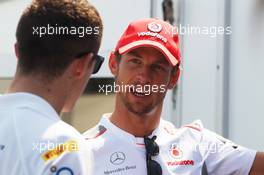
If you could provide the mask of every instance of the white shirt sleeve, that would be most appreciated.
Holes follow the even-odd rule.
[[[50,149],[41,153],[37,154],[36,153],[34,157],[36,158],[35,164],[36,168],[35,174],[42,175],[55,175],[59,174],[76,175],[90,175],[91,165],[90,165],[92,161],[91,158],[90,152],[88,150],[84,150],[85,147],[81,146],[79,142],[78,144],[73,140],[69,140],[52,149]],[[69,144],[70,141],[72,145]]]
[[[234,144],[233,142],[218,135],[217,134],[203,128],[202,140],[201,141],[200,150],[202,154],[207,168],[208,174],[219,175],[248,175],[252,166],[254,159],[255,159],[256,151],[248,149],[238,145]]]

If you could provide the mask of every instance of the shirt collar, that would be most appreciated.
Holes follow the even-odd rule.
[[[5,106],[9,108],[26,108],[33,109],[52,119],[59,119],[60,121],[60,118],[58,114],[55,110],[46,100],[39,96],[29,93],[21,92],[17,92],[19,93],[15,93],[5,94],[1,96],[0,97],[0,106]]]
[[[127,142],[130,144],[133,144],[140,145],[144,144],[144,138],[142,137],[136,137],[133,135],[127,132],[113,124],[109,119],[112,114],[110,113],[108,113],[103,115],[100,121],[100,125],[101,124],[104,126],[114,134],[118,137]],[[159,136],[161,131],[160,127],[161,129],[162,122],[160,122],[159,126],[155,129],[149,137],[151,138],[152,137],[155,135],[156,135],[158,139]]]

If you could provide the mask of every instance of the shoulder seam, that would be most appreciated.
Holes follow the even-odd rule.
[[[185,125],[182,127],[187,127],[198,131],[201,132],[201,129],[197,127],[190,125]]]
[[[90,137],[85,137],[85,140],[88,140],[97,138],[104,134],[107,130],[108,129],[104,127],[103,130],[99,131],[100,132],[95,135],[96,136]],[[99,125],[100,126],[95,126],[97,127],[101,126]]]

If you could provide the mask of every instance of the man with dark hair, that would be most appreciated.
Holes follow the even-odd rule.
[[[16,73],[7,94],[0,96],[0,159],[2,160],[0,164],[0,174],[17,175],[64,174],[75,175],[79,174],[84,175],[89,174],[92,159],[89,148],[86,147],[82,135],[69,125],[62,121],[59,116],[62,111],[70,111],[83,91],[92,73],[97,73],[104,59],[97,54],[100,46],[102,34],[102,22],[99,14],[95,8],[85,0],[34,0],[28,8],[23,13],[17,26],[15,50],[18,61]]]
[[[111,55],[109,61],[109,67],[116,80],[116,84],[124,88],[118,88],[116,95],[116,100],[114,112],[109,114],[104,114],[99,123],[93,128],[89,130],[84,134],[88,142],[92,147],[92,151],[94,155],[95,161],[92,171],[93,175],[111,174],[134,175],[204,175],[208,174],[215,175],[232,175],[264,174],[264,167],[261,165],[264,159],[264,154],[235,144],[228,140],[204,128],[201,122],[197,121],[179,128],[175,128],[173,124],[161,118],[161,114],[163,103],[167,90],[171,89],[176,85],[180,72],[179,67],[181,63],[180,55],[179,38],[173,26],[161,20],[145,18],[131,22],[123,34],[118,42],[115,50]]]

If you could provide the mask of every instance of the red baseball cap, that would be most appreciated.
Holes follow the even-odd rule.
[[[164,54],[167,59],[171,65],[175,66],[180,64],[180,55],[179,40],[178,33],[176,33],[175,28],[170,24],[166,22],[159,19],[153,18],[146,18],[138,20],[131,22],[121,37],[116,46],[115,51],[119,52],[119,54],[123,54],[128,52],[136,48],[146,46],[154,47]]]

